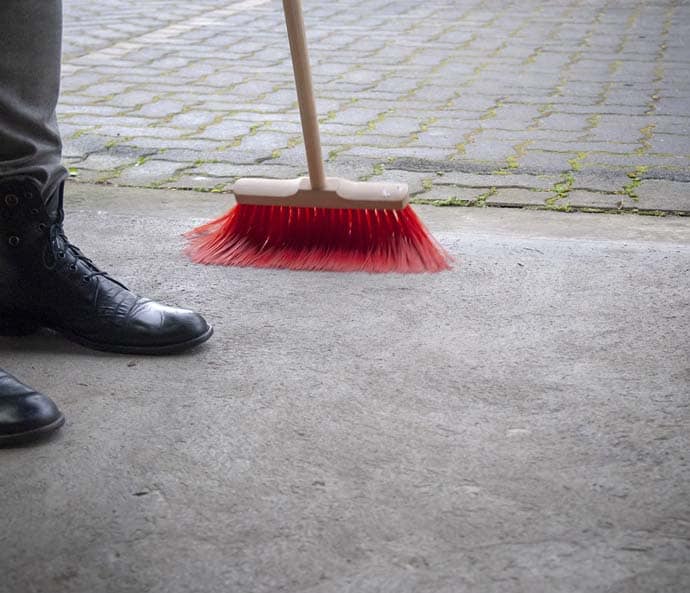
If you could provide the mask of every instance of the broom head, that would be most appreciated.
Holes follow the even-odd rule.
[[[224,215],[187,233],[189,244],[187,251],[193,261],[205,264],[283,268],[298,270],[363,271],[370,272],[435,272],[450,268],[451,258],[429,233],[410,206],[407,185],[400,183],[356,182],[339,178],[327,178],[323,189],[313,190],[307,177],[292,180],[240,179],[232,186],[238,203]]]

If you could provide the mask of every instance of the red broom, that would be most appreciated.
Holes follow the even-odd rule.
[[[291,180],[240,179],[232,186],[238,204],[224,215],[189,232],[188,253],[193,261],[205,264],[283,268],[298,270],[363,271],[372,272],[435,272],[450,268],[450,257],[429,233],[410,206],[407,185],[402,183],[355,182],[339,178],[325,177],[314,96],[300,0],[283,0],[310,176]]]

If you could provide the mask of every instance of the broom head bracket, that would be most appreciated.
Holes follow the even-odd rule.
[[[281,180],[254,178],[243,178],[236,181],[232,189],[238,204],[269,206],[304,207],[342,209],[375,209],[398,210],[403,209],[409,201],[408,185],[404,183],[372,182],[362,182],[327,176],[323,189],[313,189],[308,176],[289,180]]]

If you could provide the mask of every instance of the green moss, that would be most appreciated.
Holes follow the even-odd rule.
[[[636,190],[642,182],[644,173],[647,171],[648,167],[644,166],[638,166],[632,171],[626,174],[632,180],[624,186],[618,193],[626,196],[636,202],[639,201],[639,197],[636,193]]]
[[[475,201],[475,205],[479,207],[484,207],[488,199],[497,193],[497,187],[491,187],[486,191],[478,196]]]
[[[393,112],[393,108],[386,111],[381,113],[380,113],[373,119],[367,122],[365,129],[358,130],[354,133],[357,135],[363,135],[371,132],[375,130],[378,125],[385,120],[388,115]]]
[[[568,161],[571,167],[572,171],[576,172],[581,170],[584,159],[588,156],[588,152],[579,152],[576,157]]]
[[[78,130],[71,135],[71,138],[74,139],[80,138],[82,136],[86,134],[90,131],[90,129],[84,128],[79,130]]]
[[[474,205],[474,201],[450,197],[450,198],[444,199],[411,198],[411,203],[422,205],[431,205],[439,207],[468,207]]]
[[[288,139],[287,146],[289,148],[293,148],[301,144],[303,140],[301,136],[293,136]]]
[[[655,210],[637,210],[637,214],[644,216],[662,217],[666,217],[669,213],[663,211]]]
[[[635,151],[635,154],[639,156],[643,155],[649,151],[651,147],[651,141],[656,124],[653,123],[649,125],[644,127],[640,129],[641,134],[640,141],[642,145],[640,148]]]
[[[550,209],[556,209],[561,207],[556,203],[567,198],[571,190],[575,180],[572,171],[568,171],[561,180],[555,183],[551,189],[554,195],[546,199],[545,202],[546,206]]]
[[[517,169],[519,165],[518,159],[518,155],[511,155],[507,157],[506,161],[508,169]]]

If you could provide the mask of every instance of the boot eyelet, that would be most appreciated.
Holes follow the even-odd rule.
[[[83,276],[82,278],[82,282],[87,283],[91,280],[91,278],[87,276]]]
[[[44,223],[39,223],[38,227],[40,231],[44,232],[45,231],[47,230],[48,226]]]
[[[16,206],[19,202],[19,198],[14,194],[9,194],[5,195],[5,200],[4,200],[6,205],[12,207]]]
[[[20,242],[20,238],[17,236],[10,236],[8,240],[8,244],[12,247],[16,247],[18,246]]]
[[[63,259],[65,258],[65,252],[61,251],[57,253],[58,257],[58,258]]]
[[[69,268],[71,271],[75,271],[77,270],[77,266],[75,264],[71,264],[69,267]]]
[[[36,208],[32,208],[30,211],[30,212],[33,216],[37,216],[39,214],[39,210]]]

